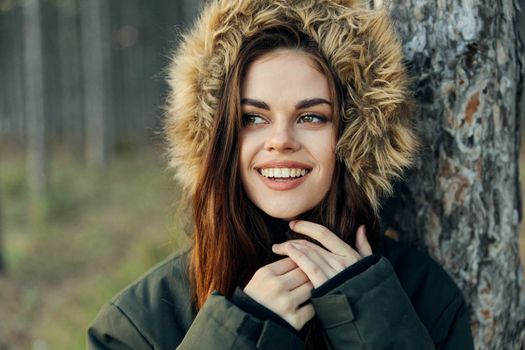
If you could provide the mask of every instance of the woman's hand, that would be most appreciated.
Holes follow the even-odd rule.
[[[323,247],[305,240],[292,240],[279,244],[273,245],[272,249],[275,254],[286,255],[294,261],[297,265],[308,277],[316,289],[329,279],[364,257],[372,254],[372,250],[367,240],[365,232],[365,226],[361,225],[358,229],[356,235],[356,251],[324,226],[314,223],[306,221],[291,221],[290,226],[292,230],[298,233],[303,234],[318,241]]]
[[[299,331],[304,325],[304,324],[314,317],[315,313],[311,303],[301,305],[309,300],[311,296],[312,284],[306,275],[291,258],[285,258],[264,266],[257,270],[252,278],[244,288],[244,292],[250,297],[262,305],[274,312],[286,321],[293,327]]]

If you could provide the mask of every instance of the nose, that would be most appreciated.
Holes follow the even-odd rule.
[[[300,147],[300,142],[296,138],[293,131],[292,127],[286,124],[274,124],[265,142],[264,146],[265,150],[269,151],[288,152],[292,152],[297,151]]]

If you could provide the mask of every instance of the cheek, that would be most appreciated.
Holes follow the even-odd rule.
[[[328,132],[322,135],[315,135],[305,142],[310,146],[311,152],[315,153],[315,157],[320,164],[323,169],[324,173],[332,173],[335,167],[336,159],[335,148],[336,150],[336,141],[335,136],[333,132]]]
[[[239,140],[240,155],[240,159],[239,163],[241,178],[244,187],[245,185],[246,179],[249,172],[251,168],[251,164],[253,164],[256,151],[256,146],[255,146],[253,138],[242,135]]]
[[[336,156],[335,152],[336,144],[335,139],[331,136],[325,140],[324,147],[319,147],[320,149],[324,148],[325,152],[319,154],[319,161],[321,162],[323,169],[323,182],[330,186],[332,183],[333,175],[335,170],[336,162]]]
[[[242,181],[244,186],[247,164],[249,162],[247,148],[245,144],[241,141],[240,144],[240,148],[239,169]]]
[[[335,149],[330,156],[326,156],[323,160],[324,174],[324,182],[327,183],[331,184],[333,176],[335,169],[336,162]]]

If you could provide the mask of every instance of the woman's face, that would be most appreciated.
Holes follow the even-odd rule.
[[[241,102],[243,125],[240,135],[240,169],[242,184],[250,200],[259,208],[272,217],[290,220],[316,206],[323,198],[330,188],[336,160],[335,155],[336,133],[334,125],[335,113],[328,80],[318,67],[315,61],[303,52],[290,50],[278,50],[262,56],[249,65],[241,84]]]

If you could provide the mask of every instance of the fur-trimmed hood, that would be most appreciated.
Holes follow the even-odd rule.
[[[392,193],[392,180],[401,176],[403,169],[410,165],[418,143],[410,123],[408,81],[402,59],[402,51],[385,10],[369,10],[361,0],[211,0],[206,6],[192,29],[184,37],[174,56],[168,71],[168,81],[170,88],[166,107],[165,130],[169,145],[170,164],[174,169],[186,195],[193,196],[200,167],[210,140],[216,111],[222,91],[226,75],[232,66],[243,42],[248,38],[271,26],[291,24],[316,42],[344,89],[343,104],[345,129],[337,144],[336,151],[338,158],[344,162],[351,175],[363,189],[377,213],[381,196]]]

